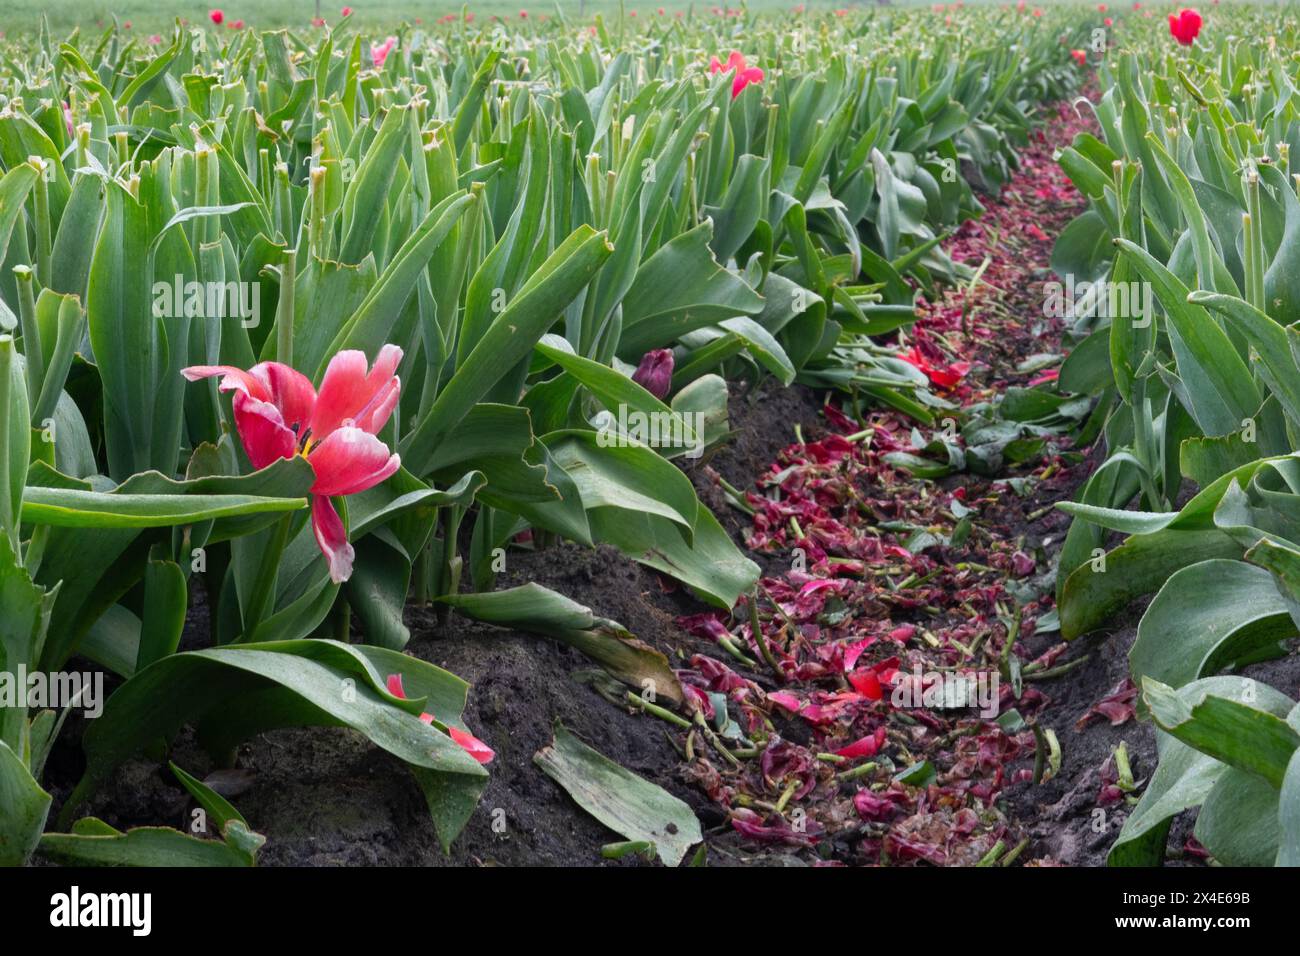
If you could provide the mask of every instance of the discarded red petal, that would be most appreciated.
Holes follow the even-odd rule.
[[[479,739],[470,734],[455,727],[448,727],[448,732],[454,741],[469,753],[479,764],[486,764],[492,761],[495,755],[494,751]]]
[[[886,728],[882,725],[874,733],[861,738],[848,746],[833,752],[840,756],[850,758],[868,757],[875,756],[883,745],[886,738]]]

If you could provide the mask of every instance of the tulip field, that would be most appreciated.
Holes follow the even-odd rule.
[[[544,7],[273,3],[237,6],[62,1],[0,10],[0,863],[12,866],[478,866],[1263,867],[1300,865],[1300,75],[1300,11],[1285,3],[1045,3],[658,5],[567,0]]]

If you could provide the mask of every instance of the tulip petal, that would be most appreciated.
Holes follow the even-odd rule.
[[[481,764],[487,764],[494,758],[495,754],[493,750],[480,740],[470,734],[455,727],[448,727],[448,731],[453,740],[463,748],[477,761]]]
[[[393,474],[400,465],[400,457],[394,453],[379,439],[357,427],[347,426],[335,430],[311,450],[308,459],[316,473],[316,480],[311,490],[314,494],[329,496],[354,494],[372,487]]]
[[[386,683],[388,692],[395,697],[402,699],[406,699],[402,681],[402,675],[398,673],[388,675]]]
[[[224,376],[218,387],[222,391],[241,391],[260,401],[269,401],[271,397],[270,392],[264,382],[249,372],[232,366],[192,366],[181,369],[181,375],[191,382],[219,375]]]
[[[292,458],[296,453],[296,436],[285,424],[280,412],[274,404],[251,397],[242,390],[236,393],[233,403],[235,423],[243,446],[253,467],[259,470],[282,458]]]
[[[348,543],[344,526],[328,496],[314,495],[311,502],[311,521],[314,534],[321,550],[326,557],[331,580],[336,584],[345,582],[351,575],[355,554],[353,547]]]
[[[312,436],[319,441],[325,438],[347,418],[364,405],[371,395],[366,389],[367,360],[364,353],[358,350],[343,350],[332,356],[320,386],[311,423]]]
[[[189,382],[219,375],[223,376],[218,388],[224,392],[241,392],[258,401],[273,403],[279,410],[284,424],[299,431],[310,420],[316,400],[316,393],[309,380],[299,372],[289,366],[275,362],[263,362],[246,371],[232,366],[193,366],[182,369],[181,373]]]
[[[400,379],[394,376],[383,383],[368,403],[354,417],[355,426],[371,434],[376,434],[386,423],[396,406],[400,396]]]
[[[313,440],[320,441],[348,421],[367,430],[376,430],[382,426],[396,401],[392,393],[399,385],[394,373],[402,357],[402,349],[390,344],[381,349],[373,370],[367,374],[368,364],[364,353],[358,350],[342,350],[331,359],[320,387],[311,421]]]
[[[264,384],[269,394],[269,400],[279,408],[286,425],[301,435],[302,429],[311,419],[317,398],[314,387],[306,376],[289,366],[278,362],[264,362],[253,367],[248,373]]]

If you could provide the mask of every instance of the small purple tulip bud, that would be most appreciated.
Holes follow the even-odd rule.
[[[631,379],[661,400],[666,396],[670,387],[674,363],[673,352],[668,349],[657,349],[646,352]]]

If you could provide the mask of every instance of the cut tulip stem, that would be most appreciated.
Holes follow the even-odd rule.
[[[841,782],[847,782],[855,780],[867,775],[873,771],[877,766],[874,761],[871,761],[841,772],[836,775],[836,779]]]
[[[658,705],[645,700],[639,695],[629,689],[626,693],[626,700],[637,708],[647,713],[688,731],[691,729],[691,723],[684,718]]]
[[[1010,867],[1015,861],[1028,846],[1030,841],[1030,837],[1025,837],[1009,852],[997,863],[1001,867]]]
[[[293,362],[294,324],[295,305],[294,290],[296,278],[296,249],[286,248],[283,254],[276,319],[276,349],[277,361],[291,366]]]
[[[39,327],[37,322],[32,270],[26,266],[15,266],[13,272],[16,280],[19,302],[19,326],[23,341],[23,351],[26,369],[29,406],[34,406],[38,400],[44,379],[44,362]]]
[[[784,683],[786,678],[763,634],[757,606],[757,590],[748,596],[749,612],[751,635],[764,661],[776,677],[779,683]]]
[[[977,867],[990,867],[996,865],[1005,848],[1005,842],[999,839],[981,859],[976,864]]]

